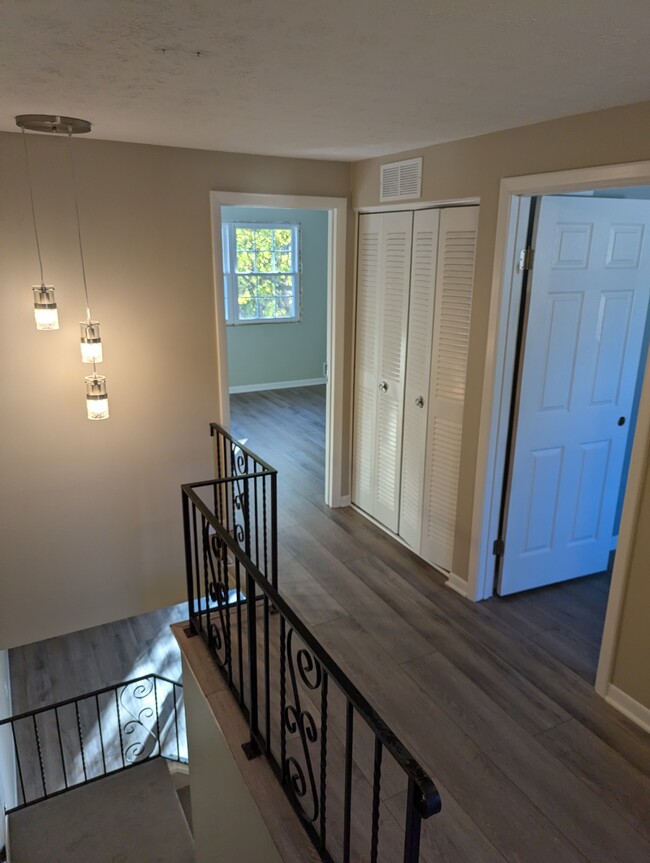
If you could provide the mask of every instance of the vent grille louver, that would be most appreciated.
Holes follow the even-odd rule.
[[[422,165],[422,158],[416,158],[382,165],[380,169],[380,202],[413,199],[418,199],[421,195]]]

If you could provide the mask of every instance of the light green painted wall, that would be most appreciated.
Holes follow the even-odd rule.
[[[232,207],[223,206],[221,219],[231,221],[284,222],[297,221],[301,226],[302,248],[302,318],[301,322],[250,324],[227,327],[230,386],[250,386],[269,383],[322,378],[326,352],[327,276],[327,247],[328,215],[326,211]]]

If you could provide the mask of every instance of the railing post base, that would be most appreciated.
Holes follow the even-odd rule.
[[[196,630],[194,626],[191,622],[188,626],[184,628],[183,632],[187,638],[191,638],[197,635]]]
[[[253,760],[258,757],[262,755],[262,751],[258,743],[253,739],[241,745],[242,749],[245,755],[248,760]]]

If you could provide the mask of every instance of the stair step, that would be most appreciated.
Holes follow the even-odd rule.
[[[165,761],[157,758],[115,775],[104,778],[9,815],[8,824],[10,859],[13,863],[32,863],[37,860],[52,863],[113,863],[117,860],[124,863],[194,863],[193,842],[183,810]]]

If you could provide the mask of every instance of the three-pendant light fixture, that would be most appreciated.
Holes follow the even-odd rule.
[[[42,132],[68,135],[70,169],[76,217],[77,230],[86,309],[86,319],[80,322],[81,334],[81,362],[93,365],[93,373],[85,377],[87,415],[92,421],[109,418],[109,410],[105,376],[97,373],[97,365],[103,361],[103,354],[99,322],[92,319],[87,283],[72,145],[72,135],[90,132],[91,123],[82,119],[51,115],[20,115],[15,118],[17,125],[22,129],[33,226],[40,271],[40,285],[33,286],[35,322],[37,330],[50,331],[59,329],[58,309],[53,285],[45,285],[44,273],[38,231],[26,131]]]

